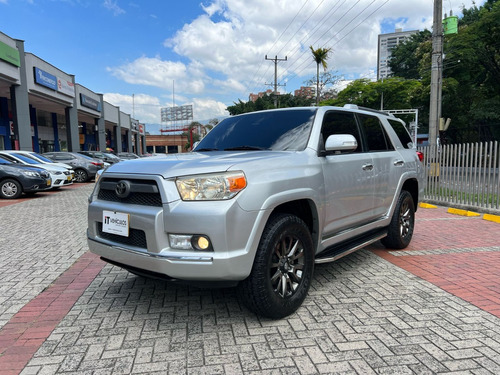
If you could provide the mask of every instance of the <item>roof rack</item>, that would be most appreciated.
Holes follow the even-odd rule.
[[[349,109],[357,109],[375,113],[382,114],[391,117],[396,117],[391,113],[366,107],[362,107],[355,104],[346,104],[345,103],[344,108]]]

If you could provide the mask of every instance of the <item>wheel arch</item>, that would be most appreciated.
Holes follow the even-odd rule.
[[[419,188],[417,179],[412,178],[407,180],[403,183],[402,190],[404,190],[408,191],[411,195],[413,200],[415,211],[417,211],[418,205],[419,192]]]
[[[274,208],[268,220],[269,221],[273,215],[280,214],[291,214],[296,216],[303,220],[310,232],[313,241],[313,245],[316,250],[318,245],[319,221],[319,217],[317,209],[315,203],[310,199],[300,199],[282,203]]]

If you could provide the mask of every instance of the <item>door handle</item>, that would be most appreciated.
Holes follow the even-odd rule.
[[[394,166],[403,166],[405,164],[404,160],[397,160],[393,162]]]
[[[373,170],[373,164],[364,164],[362,167],[362,169],[366,171],[370,171]]]

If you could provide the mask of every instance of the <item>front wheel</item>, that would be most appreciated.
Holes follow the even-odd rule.
[[[21,184],[17,181],[12,179],[5,179],[7,180],[3,180],[0,184],[0,196],[1,198],[10,199],[15,199],[22,195],[22,188]]]
[[[81,169],[77,169],[76,171],[75,169],[75,181],[79,183],[82,183],[87,181],[88,179],[88,174],[85,170]]]
[[[311,283],[314,266],[314,250],[311,235],[305,223],[299,218],[293,215],[285,214],[280,214],[271,218],[264,230],[256,255],[251,273],[248,278],[240,283],[240,296],[244,305],[257,314],[274,319],[279,319],[290,315],[300,307],[306,296]]]
[[[388,230],[388,235],[381,240],[382,244],[388,248],[395,249],[402,249],[407,247],[411,241],[414,230],[415,216],[415,208],[413,199],[409,191],[403,190],[400,195],[392,218]]]

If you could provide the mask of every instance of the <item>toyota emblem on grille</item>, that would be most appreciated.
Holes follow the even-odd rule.
[[[129,181],[124,180],[120,180],[116,185],[115,190],[116,195],[120,198],[125,198],[129,196],[130,192],[130,185]]]

